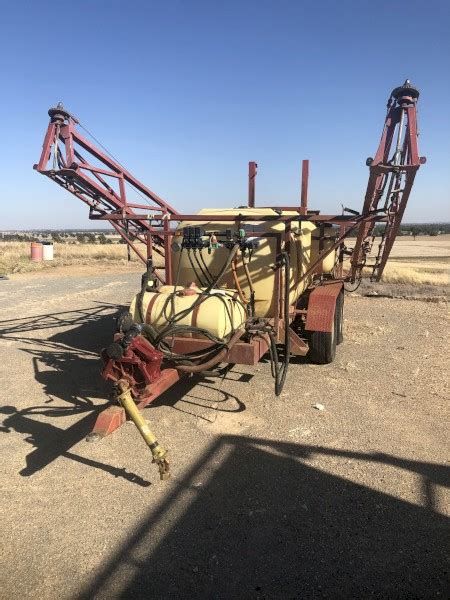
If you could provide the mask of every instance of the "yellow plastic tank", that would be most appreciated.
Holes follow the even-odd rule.
[[[266,216],[271,215],[292,216],[299,217],[291,222],[290,247],[290,277],[291,289],[290,300],[293,304],[310,283],[311,278],[298,282],[302,275],[307,271],[315,257],[312,247],[311,234],[318,228],[309,221],[300,221],[300,216],[295,211],[285,211],[278,213],[271,209],[265,208],[207,209],[200,210],[199,215],[205,214],[218,215],[257,215]],[[275,286],[276,238],[267,238],[261,237],[259,246],[254,250],[248,266],[255,294],[255,315],[259,317],[274,317],[276,310],[273,291]],[[173,248],[179,247],[182,240],[182,231],[184,227],[200,227],[208,234],[215,232],[223,233],[228,229],[237,230],[237,222],[223,221],[205,221],[199,222],[181,222],[175,232]],[[192,267],[186,250],[172,253],[172,271],[174,278],[179,266],[178,284],[184,286],[192,282],[201,285]],[[217,275],[229,256],[229,250],[225,248],[213,249],[209,255],[206,249],[201,252],[207,266],[212,275]],[[284,232],[284,222],[275,220],[273,221],[245,222],[246,237],[251,237],[251,232]],[[237,275],[239,284],[246,297],[250,299],[250,290],[239,251],[237,257]],[[219,283],[221,288],[232,289],[236,287],[231,268]],[[334,263],[334,252],[328,261]]]
[[[312,241],[311,252],[315,261],[322,251],[330,249],[334,244],[336,240],[336,232],[332,226],[325,226],[323,230],[323,235],[321,240],[321,234],[319,226],[312,233]],[[325,257],[320,266],[316,271],[316,273],[328,274],[333,271],[335,264],[336,251],[332,251]]]
[[[284,233],[285,226],[282,220],[245,222],[238,225],[237,221],[210,221],[180,222],[173,238],[171,257],[173,278],[178,293],[173,296],[173,303],[168,303],[168,298],[175,290],[174,286],[163,286],[157,291],[148,290],[143,296],[143,313],[146,321],[160,331],[166,326],[170,317],[192,306],[206,283],[191,250],[191,261],[187,250],[180,251],[184,227],[201,227],[207,236],[213,233],[225,234],[227,228],[235,232],[240,227],[245,228],[246,239],[252,238],[252,233],[271,232]],[[199,214],[236,216],[241,215],[271,215],[296,217],[291,223],[288,246],[283,239],[281,251],[289,250],[290,260],[290,304],[296,303],[299,297],[311,283],[312,276],[299,280],[317,259],[322,248],[330,248],[334,241],[331,228],[324,227],[326,234],[320,242],[320,229],[309,221],[302,221],[297,212],[291,211],[276,212],[267,208],[241,208],[237,209],[202,209]],[[247,315],[245,304],[239,300],[235,278],[231,266],[218,284],[219,290],[214,290],[212,296],[200,304],[199,308],[185,316],[178,324],[203,328],[219,338],[224,338],[246,321]],[[249,273],[254,292],[255,317],[272,318],[276,316],[275,294],[277,273],[281,273],[280,294],[284,288],[282,270],[274,269],[277,259],[276,237],[260,237],[258,246],[254,248],[251,254],[245,253]],[[230,255],[230,249],[223,247],[203,249],[201,255],[205,265],[213,277],[218,275]],[[236,278],[246,300],[250,300],[251,290],[244,266],[241,250],[235,256]],[[335,252],[331,251],[316,272],[326,274],[332,271],[335,261]],[[130,306],[130,312],[136,322],[141,321],[135,298]],[[190,287],[190,296],[181,291]],[[224,234],[217,239],[223,242]]]
[[[243,325],[246,319],[246,308],[238,298],[236,291],[226,291],[220,290],[212,290],[209,296],[183,318],[177,321],[177,325],[193,326],[207,331],[220,339],[226,338],[234,331]],[[185,290],[180,286],[176,287],[165,285],[155,292],[146,292],[143,297],[142,308],[146,323],[150,324],[159,332],[166,327],[170,318],[188,309],[197,301],[202,290],[194,285]],[[139,311],[136,305],[137,297],[131,303],[130,312],[136,322],[140,321]]]

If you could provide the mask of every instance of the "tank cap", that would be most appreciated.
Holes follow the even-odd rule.
[[[183,296],[189,296],[196,295],[199,293],[199,289],[196,283],[195,282],[191,282],[186,285],[186,286],[181,292],[182,297]]]

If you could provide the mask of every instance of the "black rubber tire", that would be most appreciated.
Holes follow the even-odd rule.
[[[312,362],[316,364],[328,364],[334,361],[336,351],[336,317],[333,322],[333,332],[324,332],[318,331],[312,332],[309,342],[309,357]]]
[[[335,315],[336,340],[337,345],[341,344],[344,340],[343,330],[344,320],[344,291],[342,290],[337,298],[336,302]]]

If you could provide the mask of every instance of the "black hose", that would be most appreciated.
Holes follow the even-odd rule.
[[[205,271],[199,258],[199,254],[201,257],[201,249],[198,254],[196,249],[194,249],[193,254],[194,254],[194,258],[205,280],[207,285],[209,285],[213,282],[213,278],[210,278],[210,277],[206,271]]]
[[[210,293],[212,289],[218,287],[219,282],[223,277],[226,271],[229,267],[239,248],[237,243],[231,250],[228,258],[221,270],[213,282],[207,286],[205,290],[202,290],[197,299],[191,306],[173,316],[168,319],[170,325],[171,324],[175,323],[184,318],[194,310],[198,306],[209,297]],[[165,313],[165,306],[163,309]]]
[[[154,346],[169,358],[174,361],[190,360],[191,361],[199,360],[219,350],[226,345],[226,341],[218,338],[206,330],[197,327],[180,325],[176,326],[174,325],[168,330],[158,335],[154,341]],[[213,345],[207,348],[187,354],[174,354],[169,344],[165,339],[169,337],[173,337],[178,333],[182,334],[191,333],[199,333],[211,341]]]
[[[141,323],[145,323],[145,319],[143,307],[143,302],[146,290],[149,282],[150,274],[148,270],[142,275],[141,284],[141,289],[136,299],[137,306]]]
[[[229,341],[228,345],[224,347],[220,350],[209,360],[200,364],[196,365],[181,365],[177,367],[180,371],[191,374],[195,373],[199,373],[203,371],[211,368],[215,366],[221,362],[225,357],[228,351],[231,349],[244,333],[244,329],[240,329],[235,331]]]
[[[164,329],[152,339],[152,343],[169,358],[174,361],[187,359],[193,360],[201,358],[201,355],[208,355],[215,351],[221,350],[227,343],[228,338],[233,335],[235,331],[233,314],[223,294],[219,293],[210,293],[207,298],[215,297],[222,302],[230,324],[230,335],[225,339],[215,336],[205,329],[199,327],[187,325],[179,325],[170,322],[165,312],[163,313],[169,324]],[[197,351],[191,354],[177,355],[173,353],[170,344],[165,340],[178,334],[182,335],[186,333],[197,333],[213,342],[214,345],[207,348],[201,351]],[[168,307],[166,302],[163,311]]]
[[[182,247],[176,273],[174,291],[168,297],[162,309],[164,315],[170,302],[172,317],[166,317],[168,324],[162,331],[157,332],[151,324],[146,323],[143,307],[143,302],[149,279],[151,274],[149,270],[142,276],[141,289],[136,299],[137,307],[141,323],[137,324],[142,332],[147,336],[153,345],[169,359],[176,363],[189,363],[183,367],[195,366],[195,370],[198,370],[198,362],[202,365],[215,363],[215,359],[222,355],[224,351],[228,349],[228,344],[236,334],[233,323],[233,316],[222,294],[210,293],[213,287],[217,287],[238,250],[239,246],[236,244],[231,250],[228,259],[215,279],[209,283],[192,305],[181,313],[175,314],[174,301],[180,271]],[[198,327],[183,325],[175,325],[178,321],[189,314],[204,301],[213,295],[217,296],[223,303],[231,325],[231,333],[227,340],[219,338],[208,331]],[[174,336],[178,333],[198,333],[210,340],[213,344],[207,348],[187,354],[174,354],[166,338]],[[196,275],[198,277],[190,255],[190,251],[188,250],[189,259]]]
[[[207,279],[206,281],[206,285],[203,280],[199,275],[193,261],[191,254],[191,249],[188,249],[187,254],[188,252],[188,257],[190,264],[195,276],[199,283],[200,287],[207,287],[208,283],[209,283]]]
[[[272,372],[275,377],[275,395],[278,396],[280,395],[285,383],[290,360],[290,348],[289,325],[289,313],[290,303],[289,299],[290,287],[290,261],[288,253],[282,253],[285,274],[284,281],[284,308],[283,306],[284,330],[283,361],[280,365],[279,356],[275,336],[273,332],[269,332],[271,362]]]
[[[237,253],[239,246],[237,243],[231,250],[228,258],[221,270],[214,280],[208,284],[205,290],[202,290],[197,299],[192,305],[179,313],[175,313],[174,306],[174,299],[176,294],[176,290],[170,294],[163,305],[162,312],[167,321],[167,326],[151,341],[166,357],[175,362],[187,361],[191,362],[206,358],[211,354],[216,355],[220,354],[227,345],[227,341],[217,338],[205,330],[197,327],[181,325],[176,325],[176,323],[187,316],[198,306],[208,298],[214,295],[220,298],[224,305],[230,321],[231,329],[231,335],[235,334],[232,315],[226,302],[221,294],[211,294],[211,290],[217,286]],[[179,355],[173,354],[169,344],[165,341],[167,337],[171,337],[178,333],[185,333],[192,332],[198,333],[209,339],[213,342],[212,346],[199,352],[195,352],[189,355]],[[171,316],[167,316],[167,308],[170,303],[171,307]]]
[[[203,256],[203,249],[200,249],[199,252],[199,256],[205,270],[208,277],[211,281],[214,281],[214,277],[209,269],[208,265],[207,265]]]

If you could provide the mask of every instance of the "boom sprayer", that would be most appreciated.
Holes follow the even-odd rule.
[[[198,214],[181,214],[132,175],[105,148],[82,134],[83,125],[60,104],[49,110],[50,121],[39,162],[34,167],[89,206],[89,219],[108,222],[145,264],[141,285],[128,310],[119,316],[114,340],[102,352],[103,365],[102,376],[114,384],[116,401],[99,415],[90,439],[106,436],[124,422],[127,415],[133,420],[157,463],[162,480],[169,476],[167,457],[140,411],[183,377],[218,375],[235,363],[254,365],[267,353],[270,358],[275,395],[282,393],[291,357],[308,355],[312,362],[320,364],[333,362],[337,345],[343,341],[344,288],[354,291],[366,272],[374,282],[380,280],[402,220],[417,170],[426,160],[418,154],[416,108],[419,92],[408,80],[390,94],[380,143],[374,158],[368,158],[369,179],[361,213],[346,207],[340,215],[323,215],[307,208],[309,161],[303,161],[300,205],[255,207],[256,162],[249,162],[247,207],[202,209]],[[375,243],[374,228],[379,223],[385,226],[373,261],[371,257]],[[357,236],[353,248],[346,245],[349,236]],[[142,201],[129,201],[136,193]]]

